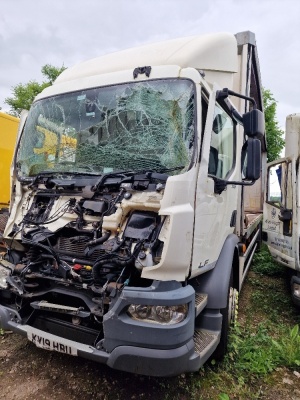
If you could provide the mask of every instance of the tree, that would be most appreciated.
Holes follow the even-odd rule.
[[[49,64],[47,64],[42,67],[41,71],[44,76],[47,77],[49,83],[50,83],[51,86],[55,80],[55,79],[67,68],[63,66],[60,68],[55,67]]]
[[[265,124],[267,147],[267,161],[270,162],[280,157],[281,152],[285,145],[284,135],[284,131],[280,128],[276,119],[276,114],[277,102],[274,98],[272,93],[267,89],[263,89],[263,98],[265,118]]]
[[[25,84],[20,83],[12,88],[12,97],[5,98],[5,103],[10,106],[10,114],[19,117],[22,110],[24,109],[29,110],[30,107],[35,97],[45,88],[52,85],[54,81],[66,68],[63,66],[59,68],[53,66],[49,64],[45,64],[41,69],[42,74],[47,80],[39,84],[36,80],[31,80]]]

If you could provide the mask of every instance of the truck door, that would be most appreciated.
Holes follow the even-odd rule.
[[[236,123],[230,115],[215,101],[215,92],[210,98],[207,110],[207,115],[205,129],[203,126],[203,142],[201,163],[197,186],[195,214],[194,247],[193,245],[192,275],[198,274],[212,268],[218,259],[226,239],[234,230],[236,214],[238,190],[237,186],[228,184],[223,190],[217,193],[215,187],[216,180],[239,180],[239,170],[236,166]]]
[[[286,158],[268,164],[267,169],[267,183],[266,198],[264,203],[263,238],[266,242],[273,257],[279,262],[294,269],[295,267],[295,258],[297,249],[293,239],[295,227],[295,220],[296,216],[294,210],[295,210],[296,188],[295,180],[296,176],[295,165],[295,160]]]

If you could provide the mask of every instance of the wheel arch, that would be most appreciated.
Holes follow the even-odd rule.
[[[198,278],[197,292],[207,293],[208,297],[207,309],[224,309],[227,305],[228,289],[232,268],[233,270],[234,287],[238,282],[239,276],[238,272],[239,268],[238,262],[238,252],[237,245],[239,241],[238,237],[234,234],[230,234],[226,239],[223,246],[218,259],[214,268],[201,276],[199,280],[199,276]]]

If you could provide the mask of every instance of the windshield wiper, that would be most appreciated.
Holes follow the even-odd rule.
[[[75,176],[87,175],[96,176],[101,174],[98,172],[93,172],[81,171],[83,172],[77,171],[58,171],[54,170],[52,171],[41,171],[35,176],[39,176],[40,177],[52,175],[53,177],[55,174],[68,175],[77,175]]]
[[[43,178],[52,179],[54,179],[57,175],[72,176],[87,176],[85,175],[92,176],[99,176],[99,173],[81,172],[76,171],[72,172],[62,171],[40,171],[39,173],[33,176],[19,177],[18,178],[20,182],[29,184],[33,186],[34,185],[40,180]]]
[[[97,191],[103,184],[108,178],[119,177],[123,178],[120,183],[133,181],[135,177],[144,175],[146,179],[151,180],[151,179],[155,180],[166,181],[169,176],[166,172],[172,172],[176,170],[181,170],[186,166],[178,166],[171,168],[158,168],[138,170],[139,171],[130,170],[116,171],[103,174],[93,187],[93,191]]]

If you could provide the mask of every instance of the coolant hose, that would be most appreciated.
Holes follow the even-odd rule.
[[[111,232],[109,231],[107,231],[102,237],[92,240],[87,243],[86,247],[91,246],[95,246],[95,245],[104,243],[110,236]]]

